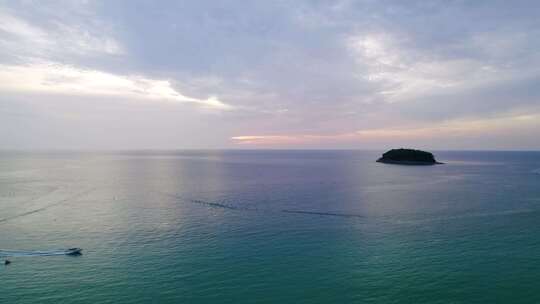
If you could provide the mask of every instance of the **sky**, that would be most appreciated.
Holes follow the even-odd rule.
[[[0,149],[380,149],[403,147],[445,150],[455,149],[488,150],[540,150],[540,3],[536,1],[387,1],[383,0],[335,1],[219,1],[136,1],[12,1],[0,0]]]

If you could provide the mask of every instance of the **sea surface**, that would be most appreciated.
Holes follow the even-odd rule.
[[[85,152],[0,152],[0,262],[7,258],[13,262],[6,266],[0,265],[0,303],[540,303],[540,152],[436,152],[437,159],[447,164],[435,166],[403,166],[375,163],[381,151],[127,151],[111,153]],[[61,250],[72,247],[83,247],[83,256],[65,256]]]

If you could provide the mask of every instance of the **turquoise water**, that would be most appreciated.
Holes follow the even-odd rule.
[[[14,263],[0,267],[0,303],[539,303],[540,297],[540,152],[437,152],[436,156],[447,165],[422,167],[387,165],[373,162],[381,152],[336,151],[172,151],[167,152],[79,153],[0,153],[0,255],[16,249],[21,254],[8,258]],[[50,255],[36,256],[28,253],[35,250],[52,252],[71,247],[83,247],[83,256]]]

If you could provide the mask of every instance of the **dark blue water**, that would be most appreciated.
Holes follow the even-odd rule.
[[[0,267],[0,303],[536,303],[540,302],[540,152],[437,152],[436,157],[447,164],[438,166],[409,166],[387,165],[374,162],[381,152],[341,151],[172,151],[166,152],[71,153],[66,152],[44,153],[4,152],[0,154],[0,257],[10,255],[11,265]],[[69,247],[83,247],[84,255],[77,257],[53,254],[41,256],[33,251],[57,252]]]

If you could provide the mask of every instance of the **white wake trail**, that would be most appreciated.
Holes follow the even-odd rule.
[[[53,256],[66,255],[70,252],[67,250],[52,250],[40,251],[18,250],[4,250],[0,249],[0,257],[25,257],[46,256]]]

